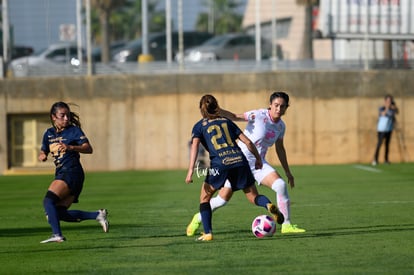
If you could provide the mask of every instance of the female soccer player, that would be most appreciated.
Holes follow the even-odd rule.
[[[284,92],[275,92],[270,95],[269,106],[267,109],[252,110],[238,115],[225,110],[220,110],[220,114],[232,120],[243,121],[248,121],[244,134],[256,145],[262,159],[263,164],[263,168],[259,170],[254,169],[255,158],[244,144],[238,143],[241,149],[249,162],[250,168],[258,184],[266,186],[270,188],[276,192],[277,205],[284,218],[281,230],[281,233],[300,233],[305,232],[305,229],[300,228],[290,222],[290,202],[286,183],[272,166],[268,164],[265,158],[268,148],[275,144],[276,152],[284,170],[291,188],[295,187],[294,178],[289,167],[283,141],[285,130],[285,124],[281,118],[285,113],[289,105],[289,96]],[[211,207],[213,211],[218,208],[223,206],[228,202],[232,195],[232,190],[226,184],[215,198],[211,199]],[[196,213],[186,230],[187,236],[193,236],[199,227],[202,217],[199,213]]]
[[[68,104],[61,102],[57,102],[52,105],[50,112],[50,118],[53,127],[47,129],[44,135],[39,156],[39,161],[46,161],[49,152],[53,158],[56,168],[55,173],[55,177],[50,185],[43,201],[44,208],[46,213],[47,219],[52,229],[53,236],[40,243],[57,242],[62,242],[66,240],[62,234],[60,226],[60,220],[68,222],[79,222],[85,220],[97,220],[101,225],[104,232],[108,232],[109,226],[106,209],[101,209],[95,212],[88,212],[77,210],[68,210],[72,203],[77,203],[80,194],[82,190],[84,179],[84,172],[80,162],[80,153],[91,154],[93,150],[87,138],[82,130],[78,115],[70,111]]]
[[[201,189],[200,200],[200,216],[201,214],[204,230],[204,234],[196,240],[209,241],[213,240],[212,229],[212,211],[210,205],[210,200],[215,191],[223,187],[226,180],[229,182],[229,190],[236,191],[242,189],[249,201],[257,205],[265,208],[277,219],[283,218],[277,208],[266,196],[258,194],[255,184],[255,181],[246,159],[236,142],[238,138],[252,155],[253,169],[258,169],[262,168],[262,160],[255,146],[242,132],[233,122],[226,118],[220,116],[219,112],[220,110],[217,100],[211,95],[204,95],[200,101],[199,107],[203,118],[194,125],[192,132],[192,140],[188,172],[185,180],[187,184],[191,183],[200,142],[210,154],[210,168]]]

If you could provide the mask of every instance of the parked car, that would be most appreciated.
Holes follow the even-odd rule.
[[[76,44],[66,43],[60,43],[56,44],[52,44],[47,48],[36,52],[32,55],[15,59],[10,62],[9,68],[14,76],[27,76],[30,68],[40,68],[44,70],[57,64],[67,64],[76,67],[80,65],[80,62],[78,58],[78,49]],[[81,54],[85,57],[85,52],[82,48],[83,53]]]
[[[249,34],[233,33],[231,34],[226,34],[214,37],[208,40],[199,46],[188,49],[184,52],[184,61],[195,62],[229,59],[255,59],[256,55],[255,41],[255,37]],[[261,54],[263,59],[271,58],[272,48],[271,43],[264,39],[261,39]],[[178,54],[176,56],[177,61],[181,58]]]
[[[166,33],[154,33],[148,35],[148,42],[149,54],[153,56],[154,60],[166,60],[166,52],[167,48],[166,43]],[[142,52],[142,38],[131,41],[123,48],[113,55],[113,60],[119,62],[137,61],[139,56]],[[209,33],[203,32],[184,32],[183,37],[184,49],[196,46],[201,44],[212,37],[214,36]],[[178,50],[178,32],[172,32],[172,56],[174,57]]]
[[[27,56],[33,54],[33,48],[31,47],[18,45],[14,45],[12,49],[11,50],[11,58],[12,60],[20,57]],[[3,48],[1,44],[0,49],[0,55],[3,55]]]
[[[109,57],[111,60],[112,55],[116,52],[118,51],[126,45],[128,43],[125,41],[118,41],[111,43],[109,47],[110,52]],[[95,62],[101,62],[101,56],[102,50],[101,46],[97,46],[92,49],[92,60]]]

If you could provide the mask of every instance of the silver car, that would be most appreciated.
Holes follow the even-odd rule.
[[[42,72],[47,75],[49,70],[51,72],[64,68],[62,67],[64,64],[67,70],[68,65],[71,68],[76,68],[81,64],[77,56],[77,45],[70,43],[58,43],[51,45],[47,48],[37,52],[32,55],[15,59],[10,62],[9,68],[12,72],[13,76],[18,77],[27,76],[37,72]],[[85,58],[85,53],[83,50],[83,55]]]
[[[202,45],[188,49],[184,53],[184,61],[193,62],[201,62],[206,61],[231,59],[233,60],[252,59],[256,59],[255,37],[248,34],[227,34],[213,37],[202,44]],[[267,59],[271,57],[272,47],[268,41],[261,39],[261,59]],[[176,54],[176,60],[181,60],[180,56]]]

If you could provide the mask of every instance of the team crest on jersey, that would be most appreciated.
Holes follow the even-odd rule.
[[[276,134],[275,132],[270,130],[271,131],[267,131],[265,135],[266,140],[267,139],[271,139],[275,138]]]

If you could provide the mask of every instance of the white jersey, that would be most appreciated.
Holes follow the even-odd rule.
[[[244,113],[244,117],[248,122],[246,127],[244,133],[255,145],[261,157],[263,162],[266,163],[265,158],[268,148],[275,144],[278,139],[283,139],[285,132],[286,127],[284,122],[280,119],[276,123],[272,120],[267,109],[261,109],[249,111]],[[238,144],[249,162],[250,166],[254,168],[254,164],[256,159],[253,154],[249,151],[247,147],[244,143],[239,141]]]

